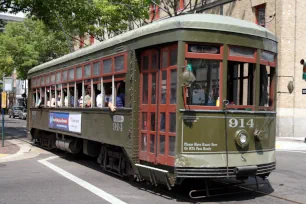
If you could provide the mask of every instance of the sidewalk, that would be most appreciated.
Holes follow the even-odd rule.
[[[1,140],[0,149],[0,158],[10,155],[16,154],[20,149],[20,147],[16,144],[10,143],[12,142],[6,141],[4,143],[4,147],[2,147],[2,142]]]
[[[305,151],[306,154],[306,148],[305,137],[299,137],[295,138],[291,137],[277,137],[276,140],[276,150],[280,150],[297,151]]]
[[[10,139],[5,141],[5,147],[0,146],[0,163],[3,162],[15,161],[25,159],[32,158],[37,156],[41,154],[50,154],[49,152],[40,148],[33,146],[28,142],[26,140],[16,139]]]

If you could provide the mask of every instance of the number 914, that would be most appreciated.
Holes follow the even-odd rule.
[[[249,119],[246,123],[246,120],[244,119],[240,119],[233,118],[229,119],[229,127],[232,128],[237,128],[235,127],[243,128],[247,127],[252,128],[254,128],[254,119]]]

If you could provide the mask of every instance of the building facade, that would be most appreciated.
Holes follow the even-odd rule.
[[[304,33],[306,29],[306,15],[303,14],[306,10],[306,0],[179,0],[174,4],[165,6],[163,3],[168,1],[161,0],[159,5],[153,3],[149,11],[149,21],[158,21],[169,17],[169,11],[172,15],[179,15],[190,12],[197,13],[224,15],[233,17],[255,23],[266,28],[275,34],[278,38],[278,56],[277,77],[278,81],[277,106],[277,136],[282,137],[306,137],[306,95],[302,93],[302,89],[306,87],[306,81],[302,80],[302,72],[303,68],[300,64],[300,60],[306,57],[306,36]],[[293,81],[295,89],[290,95],[288,91],[287,86],[289,81]]]
[[[200,0],[196,2],[199,6],[194,9],[196,13],[205,13],[229,16],[252,22],[265,27],[272,32],[278,37],[278,84],[277,105],[277,136],[282,137],[306,137],[306,95],[302,93],[302,89],[306,87],[306,82],[302,78],[302,72],[303,68],[300,64],[300,60],[306,57],[306,37],[305,33],[306,27],[306,16],[304,13],[306,10],[306,0],[214,0]],[[169,16],[161,4],[160,7],[154,5],[150,10],[150,17],[154,16],[155,20],[166,18]],[[187,9],[181,13],[188,13],[187,4],[195,5],[195,0],[179,0],[177,4],[177,11]],[[287,86],[289,81],[293,81],[295,88],[291,95],[288,93]]]

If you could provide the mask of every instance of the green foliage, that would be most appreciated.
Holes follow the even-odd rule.
[[[35,21],[27,19],[23,22],[11,22],[7,24],[5,28],[5,32],[0,35],[0,74],[10,75],[15,68],[19,78],[26,79],[28,70],[35,66],[53,59],[63,55],[69,52],[68,46],[66,42],[63,34],[56,32],[50,32],[46,27],[41,21]]]
[[[95,34],[96,38],[100,40],[114,36],[127,31],[128,29],[132,29],[136,26],[137,27],[142,26],[148,18],[149,5],[150,1],[132,0],[122,0],[118,1],[104,0],[93,0],[94,4],[98,11],[97,22],[96,27],[92,28],[91,32]]]
[[[12,13],[20,11],[26,12],[31,17],[43,21],[50,29],[57,31],[61,30],[70,36],[82,35],[85,33],[89,33],[93,35],[99,40],[103,40],[126,31],[128,29],[132,29],[133,26],[141,26],[148,17],[148,15],[150,0],[12,0],[8,1],[0,1],[0,10],[4,11],[9,8]]]

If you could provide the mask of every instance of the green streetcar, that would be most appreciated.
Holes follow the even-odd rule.
[[[104,170],[120,176],[135,176],[140,179],[150,180],[153,185],[164,184],[171,188],[176,185],[182,185],[184,181],[197,178],[210,179],[229,178],[246,179],[250,176],[266,177],[275,169],[276,103],[276,83],[277,41],[275,36],[264,28],[252,23],[228,17],[216,15],[191,14],[166,19],[142,27],[35,67],[29,71],[28,128],[30,132],[29,137],[39,146],[49,149],[57,148],[75,154],[80,152],[95,157]]]

